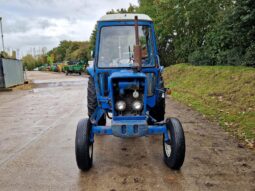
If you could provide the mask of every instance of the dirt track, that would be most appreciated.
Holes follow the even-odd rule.
[[[79,76],[73,76],[67,77],[61,74],[56,74],[36,72],[28,73],[29,79],[37,79],[38,88],[28,91],[0,92],[0,190],[106,190],[110,191],[127,190],[238,190],[255,190],[255,152],[238,146],[238,142],[213,123],[207,121],[201,115],[185,106],[170,99],[167,100],[167,116],[178,117],[183,123],[186,139],[186,156],[184,164],[180,172],[172,171],[166,167],[163,161],[162,142],[162,136],[147,137],[132,139],[122,139],[110,136],[99,136],[95,138],[94,153],[94,165],[88,173],[82,173],[77,169],[74,152],[74,141],[77,121],[87,115],[86,106],[86,87],[87,79]]]

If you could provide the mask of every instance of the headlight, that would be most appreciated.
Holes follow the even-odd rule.
[[[134,101],[132,105],[133,110],[138,111],[142,110],[143,105],[142,104],[140,101]]]
[[[123,101],[117,101],[115,105],[116,109],[116,110],[120,111],[124,111],[126,108],[126,103]]]

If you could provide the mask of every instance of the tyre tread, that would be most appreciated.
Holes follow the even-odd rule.
[[[90,169],[92,166],[92,158],[90,158],[89,153],[89,145],[94,143],[90,143],[89,137],[90,133],[91,125],[90,127],[90,122],[88,118],[80,120],[77,126],[76,134],[75,147],[76,160],[78,168],[82,170],[82,171],[86,171]]]
[[[171,169],[175,170],[179,170],[183,164],[185,157],[185,153],[186,149],[185,144],[185,137],[184,132],[182,126],[180,122],[177,118],[169,118],[166,120],[166,124],[167,124],[170,131],[172,146],[171,145],[172,151],[171,156],[168,158],[165,153],[165,149],[164,152],[164,158],[165,162]],[[164,150],[164,146],[163,144],[163,148]],[[164,139],[163,142],[164,144]]]

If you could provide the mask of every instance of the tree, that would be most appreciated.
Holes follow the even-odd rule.
[[[4,51],[1,51],[0,54],[0,58],[9,58],[8,53]]]
[[[90,51],[94,51],[96,40],[97,26],[98,25],[95,25],[90,37],[90,42],[89,40],[90,44],[89,49]]]
[[[59,46],[56,47],[49,51],[47,55],[53,58],[49,59],[48,57],[48,63],[68,61],[77,61],[81,60],[86,61],[90,59],[89,47],[90,43],[87,41],[81,42],[83,41],[67,41],[65,40],[60,42]]]
[[[22,58],[22,62],[24,66],[27,70],[31,70],[35,68],[37,64],[36,61],[36,59],[30,54],[27,55]]]
[[[54,59],[54,54],[50,54],[52,55],[48,55],[47,58],[47,63],[51,65],[52,63],[53,65]]]
[[[237,0],[235,3],[234,9],[233,10],[229,15],[225,23],[225,30],[231,33],[230,40],[231,46],[230,44],[228,48],[232,49],[231,50],[231,51],[235,50],[234,53],[238,55],[238,59],[236,63],[232,63],[237,66],[241,62],[246,65],[249,66],[255,66],[255,57],[254,57],[250,55],[254,55],[255,39],[255,5],[254,0]],[[226,41],[223,41],[224,43],[228,45]]]

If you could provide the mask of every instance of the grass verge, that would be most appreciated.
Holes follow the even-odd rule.
[[[193,66],[186,64],[179,64],[165,68],[164,77],[166,86],[172,89],[172,94],[173,98],[184,103],[202,113],[210,119],[218,121],[220,125],[226,130],[237,136],[239,138],[246,141],[249,147],[254,147],[255,143],[255,68],[242,67],[238,66]]]

